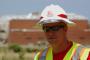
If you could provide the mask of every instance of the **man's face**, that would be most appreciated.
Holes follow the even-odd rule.
[[[64,40],[63,39],[66,35],[67,27],[66,23],[62,22],[58,22],[54,23],[50,23],[46,24],[43,25],[43,29],[47,38],[48,42],[51,44],[58,43],[59,42],[63,42],[60,40]]]

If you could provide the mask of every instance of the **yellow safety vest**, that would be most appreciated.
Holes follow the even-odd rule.
[[[87,60],[88,56],[90,52],[90,48],[85,48],[85,47],[80,45],[80,44],[73,43],[73,45],[70,49],[66,54],[64,58],[62,59],[65,60]],[[35,60],[53,60],[52,48],[48,48],[46,49],[41,52],[37,53],[37,54],[34,59]]]

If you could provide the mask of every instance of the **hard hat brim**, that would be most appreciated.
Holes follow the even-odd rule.
[[[53,17],[48,17],[50,18],[46,17],[48,18],[42,18],[39,22],[39,24],[44,24],[51,23],[58,22],[62,21],[67,23],[68,24],[76,24],[68,19],[63,18],[56,16]]]

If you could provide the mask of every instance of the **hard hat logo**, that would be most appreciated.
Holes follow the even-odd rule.
[[[53,16],[53,12],[52,11],[48,11],[47,16],[48,17],[52,17]]]
[[[67,20],[67,15],[63,14],[59,14],[58,16],[62,18],[66,18]]]

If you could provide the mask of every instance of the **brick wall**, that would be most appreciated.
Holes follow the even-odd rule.
[[[45,40],[46,39],[44,33],[43,32],[39,27],[35,28],[35,26],[38,21],[39,20],[35,20],[23,19],[14,19],[10,21],[10,25],[8,26],[10,26],[9,31],[8,43],[12,43],[27,44],[33,42],[37,42],[39,40]],[[70,40],[73,40],[77,42],[77,41],[81,42],[82,40],[85,41],[85,39],[90,39],[89,36],[90,36],[90,32],[86,32],[83,30],[88,28],[88,21],[86,20],[71,20],[74,21],[77,25],[73,27],[69,27],[68,34],[67,35]]]

